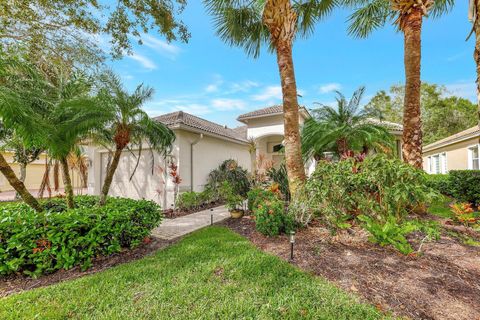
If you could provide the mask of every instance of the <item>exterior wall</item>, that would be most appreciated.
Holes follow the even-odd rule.
[[[271,116],[249,119],[247,121],[248,128],[247,130],[247,134],[249,138],[258,138],[263,136],[276,134],[277,135],[284,135],[284,128],[283,115],[274,115],[276,116]]]
[[[284,156],[281,153],[272,151],[273,146],[282,143],[284,138],[283,135],[271,135],[269,136],[265,136],[256,140],[257,153],[257,157],[261,155],[265,157],[265,160],[273,161],[275,165],[279,165]]]
[[[36,160],[29,164],[26,169],[26,176],[25,185],[27,189],[32,190],[39,190],[45,171],[45,160],[46,156],[45,154],[41,154],[38,160]],[[5,158],[17,176],[20,177],[20,168],[19,164],[13,161],[13,153],[7,151],[2,153]],[[4,176],[0,173],[0,192],[14,191]],[[72,182],[75,188],[77,189],[81,187],[81,182],[77,173],[73,171],[72,178]],[[51,170],[50,175],[50,182],[53,190],[53,170]],[[60,175],[60,181],[59,187],[63,189],[63,182]]]
[[[447,172],[451,170],[464,170],[468,169],[468,147],[479,143],[479,139],[477,137],[449,145],[438,148],[437,149],[424,152],[423,157],[423,166],[425,171],[429,173],[429,164],[428,157],[437,154],[446,153],[446,164]]]
[[[228,141],[218,138],[206,135],[201,138],[199,134],[189,132],[181,130],[176,133],[179,144],[179,172],[183,183],[179,186],[181,191],[190,191],[192,183],[191,178],[191,143],[198,141],[193,147],[193,190],[198,192],[203,190],[204,186],[207,182],[209,173],[220,165],[224,160],[231,159],[237,160],[238,164],[249,171],[251,171],[251,157],[249,151],[248,145]]]
[[[112,183],[109,195],[139,199],[143,198],[155,201],[165,208],[169,208],[173,204],[175,187],[168,174],[168,164],[162,156],[154,151],[152,163],[152,153],[147,146],[144,146],[138,167],[131,181],[130,177],[137,162],[136,157],[138,150],[133,156],[128,150],[123,153]],[[234,159],[243,167],[250,170],[251,162],[248,146],[205,135],[194,146],[193,162],[194,168],[193,177],[194,191],[201,191],[206,183],[209,173],[227,159]],[[198,139],[201,135],[181,130],[175,130],[176,138],[169,160],[177,162],[178,168],[178,173],[182,180],[179,186],[179,193],[190,190],[191,183],[190,152],[190,144]],[[92,164],[89,170],[89,179],[88,183],[89,193],[99,195],[105,177],[108,160],[108,151],[94,146],[89,146],[87,152]]]

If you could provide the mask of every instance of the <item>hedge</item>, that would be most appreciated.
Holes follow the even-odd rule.
[[[468,202],[478,206],[480,205],[480,170],[457,170],[449,172],[449,181],[451,193],[453,197],[459,201],[464,202]]]
[[[162,216],[159,206],[153,202],[145,200],[136,200],[120,198],[109,198],[105,206],[101,207],[96,206],[98,198],[90,196],[76,197],[76,208],[66,210],[63,199],[57,199],[48,201],[43,204],[45,211],[41,213],[37,213],[24,204],[10,204],[0,207],[0,274],[23,273],[32,277],[62,269],[69,269],[80,264],[82,269],[88,269],[92,264],[92,258],[102,255],[109,255],[120,251],[124,248],[130,248],[138,245],[150,234],[151,230],[160,224]]]
[[[429,186],[442,194],[450,196],[452,195],[452,190],[450,184],[450,176],[447,174],[430,174],[428,175],[427,176],[427,182]]]

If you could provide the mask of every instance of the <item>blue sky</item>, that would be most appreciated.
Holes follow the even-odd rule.
[[[190,1],[182,16],[192,35],[188,44],[178,43],[166,43],[160,35],[151,33],[144,38],[144,46],[134,45],[133,56],[127,56],[118,61],[110,62],[111,66],[123,79],[127,88],[133,90],[137,84],[144,83],[155,88],[155,98],[145,106],[148,113],[153,116],[178,110],[182,110],[230,127],[240,125],[235,119],[239,114],[281,102],[280,82],[275,57],[265,49],[257,60],[246,56],[242,49],[228,46],[216,36],[211,20],[200,1]],[[355,39],[347,35],[346,18],[349,12],[337,10],[328,18],[319,22],[313,35],[306,39],[298,39],[294,45],[294,59],[298,89],[303,96],[299,101],[303,106],[312,107],[314,102],[333,104],[335,90],[339,90],[348,96],[361,85],[366,85],[365,103],[379,90],[404,82],[403,55],[403,36],[390,26],[375,32],[367,39]],[[474,43],[473,38],[468,42],[464,41],[471,28],[467,18],[467,1],[457,1],[457,6],[447,15],[438,19],[425,19],[422,40],[422,81],[445,85],[451,93],[475,100],[475,67],[472,56]]]

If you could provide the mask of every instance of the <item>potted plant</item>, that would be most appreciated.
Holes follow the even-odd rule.
[[[238,208],[243,208],[243,201],[244,201],[243,197],[238,194],[236,194],[232,186],[228,182],[224,182],[221,186],[220,190],[222,197],[225,201],[225,205],[230,212],[232,218],[241,218],[243,215],[243,210]]]

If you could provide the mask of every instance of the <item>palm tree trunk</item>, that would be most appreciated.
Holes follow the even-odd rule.
[[[477,94],[478,126],[480,131],[480,19],[477,17],[475,17],[474,25],[475,39],[474,59],[476,64],[476,69],[477,77],[476,81],[477,89]],[[480,0],[475,0],[474,4],[477,9],[476,12],[478,15],[478,10],[480,7]]]
[[[72,184],[69,169],[68,162],[66,158],[61,158],[60,163],[62,170],[62,175],[65,192],[66,195],[67,207],[71,209],[74,208],[74,197]]]
[[[19,180],[23,183],[25,183],[26,176],[27,164],[25,163],[19,163],[20,171],[20,175]],[[19,192],[16,192],[15,197],[15,199],[21,199],[21,196]]]
[[[293,39],[295,35],[297,18],[296,14],[291,6],[290,0],[267,0],[263,16],[263,20],[270,32],[271,40],[276,47],[277,60],[281,81],[283,100],[285,158],[290,192],[293,197],[298,189],[305,183],[306,178],[304,165],[301,152],[301,144],[299,126],[299,109],[297,97],[297,90],[292,53]]]
[[[422,168],[422,140],[421,117],[420,95],[421,93],[421,36],[422,20],[423,16],[421,10],[414,8],[410,14],[405,17],[405,23],[403,28],[404,34],[404,58],[406,82],[405,87],[404,113],[403,124],[403,147],[402,151],[404,161],[412,165],[417,168]]]
[[[123,148],[121,148],[117,147],[114,154],[112,161],[108,167],[107,174],[105,178],[104,183],[102,189],[99,205],[103,206],[105,204],[113,178],[113,177],[118,166],[121,155],[123,151]]]
[[[6,178],[11,186],[18,192],[25,203],[38,212],[42,211],[42,208],[38,201],[28,191],[25,186],[23,182],[18,179],[14,172],[11,168],[2,154],[0,152],[0,171]]]

